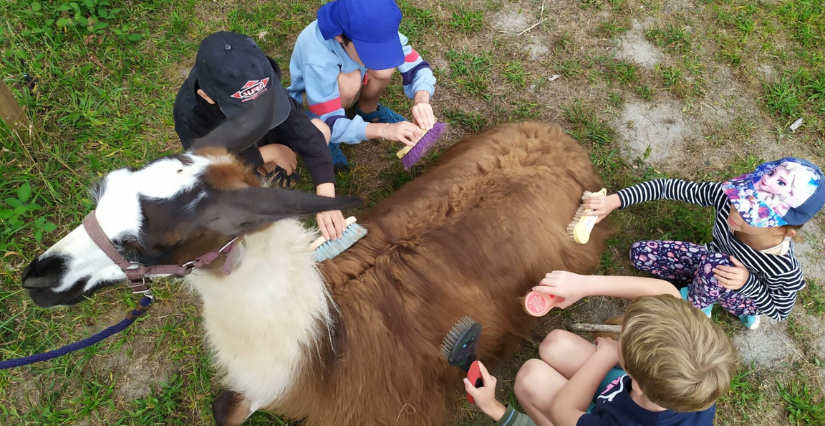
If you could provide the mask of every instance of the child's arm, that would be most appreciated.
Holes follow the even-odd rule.
[[[611,339],[597,338],[598,349],[570,379],[558,393],[551,406],[549,417],[555,426],[575,426],[586,411],[601,381],[606,377],[608,373],[619,361],[618,352],[619,344]]]
[[[280,142],[288,141],[304,162],[312,178],[315,187],[325,183],[334,183],[333,162],[323,134],[318,129],[304,112],[302,106],[294,99],[288,96],[288,100],[292,109],[286,119],[267,134],[267,141]],[[289,167],[279,164],[289,172],[294,171],[294,164]],[[260,148],[262,154],[271,145],[267,145]]]
[[[759,275],[750,272],[744,284],[739,288],[727,287],[745,295],[752,300],[760,314],[768,316],[776,320],[783,320],[787,318],[796,302],[797,292],[805,287],[805,282],[797,262],[795,267],[780,274],[769,276],[763,273]]]
[[[670,283],[662,279],[627,276],[580,275],[565,271],[553,271],[547,275],[533,290],[563,298],[565,300],[557,305],[560,309],[566,308],[584,297],[600,295],[632,299],[643,296],[665,294],[670,294],[677,298],[681,297],[677,289]]]
[[[495,399],[495,389],[497,381],[495,377],[491,376],[483,364],[479,361],[479,368],[483,381],[483,386],[478,388],[474,387],[472,383],[466,378],[464,380],[465,389],[468,394],[472,396],[479,409],[494,420],[497,426],[536,426],[534,422],[527,416],[510,407],[506,407]]]
[[[399,38],[402,45],[405,57],[405,62],[397,68],[402,76],[402,82],[406,96],[412,100],[418,92],[423,91],[428,93],[431,97],[434,93],[434,88],[436,81],[429,63],[421,58],[419,54],[409,45],[407,37],[399,33]]]
[[[599,220],[616,208],[623,208],[641,202],[662,199],[669,199],[682,201],[705,206],[717,206],[721,197],[727,199],[718,183],[709,182],[701,183],[685,181],[677,179],[657,179],[632,186],[618,191],[608,196],[592,196],[582,203],[584,207],[593,210],[593,215],[599,216]]]
[[[406,96],[414,100],[414,104],[411,110],[414,122],[423,129],[431,129],[436,121],[431,107],[429,102],[434,93],[434,87],[436,79],[428,62],[424,60],[420,56],[408,43],[407,37],[399,33],[399,37],[402,45],[405,57],[405,62],[398,69],[402,76],[402,82]]]

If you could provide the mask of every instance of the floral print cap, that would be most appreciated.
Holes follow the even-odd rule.
[[[721,187],[741,216],[749,224],[756,227],[774,227],[786,225],[802,225],[812,218],[825,204],[825,191],[822,184],[824,176],[820,168],[806,160],[790,157],[762,164],[753,172],[742,175],[722,183]]]

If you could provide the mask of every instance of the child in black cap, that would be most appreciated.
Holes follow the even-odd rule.
[[[241,34],[229,32],[218,32],[207,37],[201,42],[194,67],[178,92],[174,106],[175,129],[185,149],[189,149],[195,140],[205,136],[223,122],[239,113],[251,101],[267,90],[274,91],[276,105],[269,132],[251,147],[236,155],[255,169],[268,163],[275,163],[284,175],[292,175],[297,163],[295,152],[303,159],[310,173],[318,195],[335,197],[334,175],[331,157],[325,137],[314,123],[304,113],[300,104],[287,95],[280,81],[281,73],[277,63],[265,55],[251,38]],[[345,227],[345,221],[340,211],[330,211],[317,214],[318,225],[324,237],[328,239],[340,238]]]

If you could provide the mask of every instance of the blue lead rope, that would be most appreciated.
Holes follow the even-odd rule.
[[[86,348],[95,344],[111,336],[124,330],[128,327],[149,308],[153,301],[153,297],[145,295],[139,302],[139,306],[127,314],[126,318],[114,325],[84,340],[47,352],[10,360],[0,362],[0,370],[10,369],[56,358],[78,350]]]

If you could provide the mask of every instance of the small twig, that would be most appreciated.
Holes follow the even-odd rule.
[[[519,36],[520,36],[534,28],[539,25],[545,21],[546,21],[546,17],[545,19],[542,19],[538,22],[529,27],[521,32],[516,35]]]
[[[104,70],[108,71],[108,68],[103,65],[97,57],[93,54],[89,53],[88,56],[92,62],[93,62],[97,65]]]
[[[603,332],[620,333],[622,328],[620,325],[593,324],[581,323],[574,323],[569,327],[573,330],[577,331],[598,332]]]
[[[783,337],[780,335],[777,336],[791,349],[802,359],[804,359],[804,358],[803,354],[798,351],[798,350]]]

